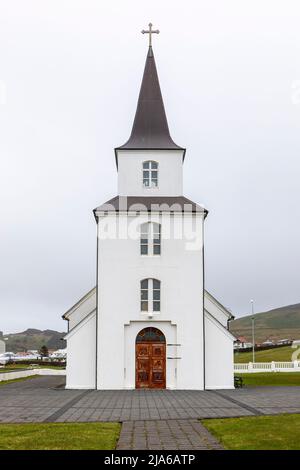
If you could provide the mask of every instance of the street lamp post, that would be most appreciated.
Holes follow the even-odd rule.
[[[255,301],[251,300],[251,304],[252,322],[252,361],[254,364],[255,360],[255,325],[254,308],[254,302]]]

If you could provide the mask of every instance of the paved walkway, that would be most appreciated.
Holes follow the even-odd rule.
[[[118,421],[175,420],[225,417],[250,416],[263,414],[300,413],[300,387],[263,387],[216,391],[126,390],[117,391],[73,390],[67,390],[63,388],[65,379],[61,376],[43,376],[36,378],[0,386],[0,422],[77,422],[100,421]]]
[[[300,387],[256,387],[233,390],[211,391],[131,390],[110,391],[80,390],[64,390],[65,378],[61,376],[43,376],[36,378],[0,386],[0,423],[53,422],[74,422],[117,421],[123,423],[117,449],[156,449],[160,450],[199,449],[221,449],[220,445],[198,420],[204,418],[233,417],[288,413],[300,413]]]
[[[206,429],[198,420],[188,420],[168,420],[136,421],[128,421],[123,423],[120,436],[116,450],[221,450],[222,446],[219,443]]]
[[[286,386],[268,387],[264,386],[262,387],[252,387],[234,390],[226,390],[219,393],[227,399],[238,400],[240,406],[244,408],[247,407],[256,410],[257,414],[268,415],[288,413],[300,413],[300,386]]]

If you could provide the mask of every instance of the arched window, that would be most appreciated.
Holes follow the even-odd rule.
[[[143,163],[143,186],[149,188],[158,186],[158,163],[154,161],[146,161],[144,162]]]
[[[159,223],[153,222],[146,222],[141,225],[140,236],[140,255],[161,255],[161,227]]]
[[[145,279],[140,282],[141,302],[141,312],[160,312],[161,281],[154,279]]]
[[[136,343],[153,342],[162,343],[166,343],[166,340],[164,334],[158,329],[154,327],[149,327],[142,329],[138,334],[136,338]]]

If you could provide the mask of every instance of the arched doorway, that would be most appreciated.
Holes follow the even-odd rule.
[[[150,326],[149,328],[145,328],[139,332],[136,338],[136,388],[166,388],[166,342],[164,334],[158,329]]]

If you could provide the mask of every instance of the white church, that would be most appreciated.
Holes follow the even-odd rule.
[[[150,37],[154,32],[150,23],[148,32],[150,40],[134,122],[129,140],[123,145],[115,149],[116,166],[118,174],[118,195],[96,208],[94,214],[97,225],[97,273],[96,286],[62,316],[68,323],[66,389],[182,389],[197,390],[234,388],[233,369],[233,337],[228,327],[232,314],[204,289],[204,251],[203,232],[207,210],[183,196],[183,167],[186,150],[174,143],[170,135]]]

